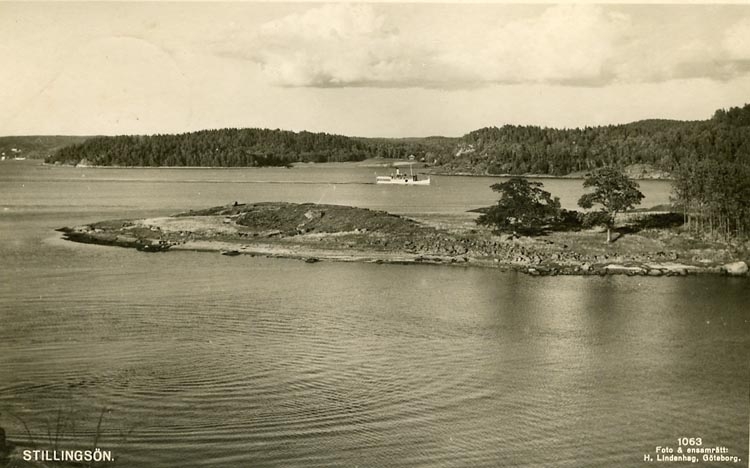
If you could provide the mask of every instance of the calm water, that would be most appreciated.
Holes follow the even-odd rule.
[[[60,241],[53,228],[104,219],[159,214],[238,201],[278,200],[351,204],[403,213],[427,212],[439,216],[465,216],[464,209],[493,203],[490,178],[439,177],[431,188],[373,186],[374,169],[144,170],[50,168],[15,162],[0,166],[0,425],[16,440],[24,428],[11,414],[19,415],[41,441],[55,424],[58,410],[66,414],[63,446],[90,446],[100,408],[107,407],[100,446],[114,451],[122,467],[413,467],[545,466],[560,467],[642,466],[643,454],[658,445],[674,445],[677,436],[701,437],[710,445],[725,445],[747,463],[750,293],[749,281],[725,278],[532,277],[489,270],[423,266],[317,263],[178,252],[154,254]],[[580,181],[544,180],[545,186],[571,208],[580,193]],[[666,202],[669,190],[664,182],[643,183],[647,206]]]

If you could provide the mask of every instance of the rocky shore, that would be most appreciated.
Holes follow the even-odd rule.
[[[516,270],[532,275],[579,275],[682,276],[707,273],[747,276],[747,264],[731,249],[721,244],[708,244],[681,237],[679,233],[656,229],[629,234],[611,245],[605,244],[600,233],[591,231],[554,233],[533,238],[497,235],[484,228],[460,226],[440,226],[380,211],[335,205],[270,203],[235,204],[159,218],[108,221],[61,229],[66,239],[77,242],[126,247],[148,252],[175,250],[214,251],[230,256],[243,254],[302,259],[311,262],[322,260],[392,263],[423,263],[491,267]]]

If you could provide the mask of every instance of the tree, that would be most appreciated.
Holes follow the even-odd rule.
[[[494,226],[498,231],[524,232],[529,233],[537,231],[547,222],[557,217],[560,212],[560,203],[558,197],[552,197],[550,193],[542,190],[543,184],[539,182],[532,182],[520,177],[512,177],[508,181],[491,185],[492,190],[501,194],[498,202],[476,220],[478,224]]]
[[[673,185],[673,202],[682,209],[687,229],[712,237],[733,238],[745,238],[750,230],[750,206],[747,202],[750,198],[750,166],[741,163],[723,162],[708,159],[690,161],[678,169]]]
[[[590,209],[596,204],[601,205],[601,211],[607,214],[605,219],[607,230],[607,243],[611,243],[611,229],[614,225],[616,215],[634,207],[640,203],[644,196],[638,189],[639,185],[630,179],[618,169],[611,167],[604,167],[586,175],[583,184],[584,188],[594,187],[594,192],[586,193],[579,198],[578,205],[585,209]]]

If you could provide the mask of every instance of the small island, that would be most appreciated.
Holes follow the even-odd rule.
[[[229,256],[245,255],[300,259],[312,263],[322,260],[385,263],[416,263],[488,267],[520,271],[534,276],[557,275],[598,275],[617,274],[649,276],[701,274],[705,273],[746,275],[747,267],[730,245],[692,239],[668,227],[670,215],[661,213],[630,214],[631,220],[618,228],[618,242],[605,243],[600,229],[554,230],[539,236],[529,237],[498,233],[484,226],[471,226],[466,223],[433,223],[369,209],[326,204],[271,202],[244,204],[236,202],[228,205],[181,213],[168,217],[107,221],[61,229],[65,239],[77,242],[133,248],[145,252],[162,252],[176,250],[214,252]]]

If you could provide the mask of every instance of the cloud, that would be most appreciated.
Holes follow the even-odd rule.
[[[261,65],[263,70],[274,83],[284,86],[302,86],[329,87],[353,85],[385,85],[396,82],[401,83],[419,78],[418,49],[405,45],[397,29],[387,24],[387,18],[383,15],[378,15],[370,5],[332,4],[311,9],[301,14],[294,14],[262,25],[254,40],[254,52],[249,56]]]
[[[690,31],[682,31],[678,37],[667,40],[663,38],[642,37],[634,40],[623,48],[621,61],[615,66],[613,74],[619,82],[660,82],[685,79],[705,79],[728,81],[750,72],[750,19],[744,19],[729,26],[725,31],[715,30],[712,40],[702,37],[690,37]]]
[[[688,31],[679,31],[679,37],[657,32],[638,24],[638,18],[611,7],[588,4],[572,4],[549,6],[532,16],[498,19],[493,26],[478,28],[450,43],[434,40],[444,32],[437,28],[418,28],[422,33],[399,30],[394,24],[395,18],[379,11],[395,11],[382,6],[377,11],[374,5],[338,3],[318,6],[262,24],[246,41],[235,44],[229,54],[255,61],[272,84],[291,87],[411,87],[464,88],[497,84],[542,84],[588,86],[600,86],[613,83],[661,82],[675,79],[704,78],[727,80],[750,71],[750,19],[737,22],[715,41],[693,38]],[[454,32],[474,26],[456,21]],[[421,21],[417,14],[399,23]]]
[[[746,18],[729,27],[724,36],[723,45],[730,59],[740,61],[746,61],[750,60],[750,18]]]
[[[601,7],[586,5],[564,5],[547,8],[540,16],[509,22],[487,32],[483,41],[485,45],[474,50],[456,50],[448,60],[456,66],[472,71],[478,79],[485,82],[518,83],[530,82],[539,83],[581,83],[598,82],[607,77],[610,62],[615,58],[617,46],[628,29],[628,18],[622,15],[605,12]]]

